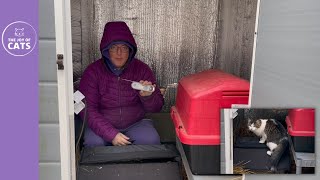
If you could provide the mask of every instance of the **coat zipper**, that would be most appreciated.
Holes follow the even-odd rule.
[[[120,123],[119,121],[120,127],[122,127],[122,123],[121,125],[122,121],[122,112],[121,101],[120,97],[121,99],[120,91],[121,93],[120,86],[121,88],[120,83],[120,75],[118,78],[118,88],[119,94],[118,92],[119,100],[120,114]]]

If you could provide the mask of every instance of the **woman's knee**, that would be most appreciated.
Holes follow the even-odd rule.
[[[134,144],[149,145],[156,145],[160,144],[160,138],[157,132],[153,132],[155,133],[149,133],[144,136],[140,136],[140,138],[135,140]]]
[[[153,125],[152,121],[150,120],[141,120],[141,121],[137,123],[133,126],[127,129],[124,133],[126,135],[133,141],[133,144],[147,145],[156,144],[160,144],[160,139],[159,135]]]
[[[106,145],[105,144],[104,140],[101,138],[95,138],[91,137],[89,138],[85,138],[84,141],[84,146],[87,147],[102,146]]]
[[[84,146],[87,147],[99,146],[103,146],[105,145],[105,141],[101,137],[97,135],[89,128],[87,128],[85,132],[84,139]]]

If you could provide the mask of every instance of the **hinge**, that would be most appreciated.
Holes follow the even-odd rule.
[[[57,54],[57,62],[56,62],[58,66],[58,70],[64,70],[63,58],[63,54]]]

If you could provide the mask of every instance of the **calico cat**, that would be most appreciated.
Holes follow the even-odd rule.
[[[260,139],[259,143],[264,143],[268,146],[269,150],[267,153],[270,157],[270,161],[268,165],[268,166],[272,172],[277,172],[277,166],[283,154],[287,149],[289,141],[288,140],[288,135],[286,130],[281,123],[280,123],[273,119],[254,119],[256,120],[249,119],[248,124],[249,130],[256,134]]]

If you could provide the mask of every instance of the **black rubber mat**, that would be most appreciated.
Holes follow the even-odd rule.
[[[269,162],[270,156],[265,153],[269,150],[265,144],[262,144],[258,143],[259,139],[254,137],[246,137],[244,138],[240,137],[242,138],[237,138],[237,140],[234,145],[233,155],[234,161],[233,159],[234,165],[247,163],[245,165],[246,170],[247,169],[260,171],[265,171],[267,172],[269,170],[267,166],[268,160]],[[281,172],[284,173],[289,171],[290,169],[290,164],[291,162],[290,157],[290,153],[289,148],[287,148],[279,162],[277,169]]]
[[[241,148],[266,148],[268,147],[264,144],[259,143],[259,138],[257,137],[241,137],[237,138],[235,143],[234,146],[234,147]]]
[[[133,163],[127,164],[129,163],[111,164],[81,165],[78,169],[77,179],[80,180],[181,180],[181,177],[178,164],[177,162],[167,162],[165,163]]]
[[[106,146],[86,148],[83,149],[80,163],[83,164],[102,163],[123,162],[138,161],[155,160],[159,160],[172,159],[180,156],[175,146],[171,144],[166,144],[164,145],[140,145],[118,146]]]
[[[128,180],[126,179],[135,180],[174,180],[178,180],[182,179],[180,169],[181,171],[180,163],[180,156],[174,144],[167,144],[165,145],[134,145],[118,147],[119,146],[108,146],[88,148],[84,148],[82,152],[80,163],[77,169],[77,180]]]

